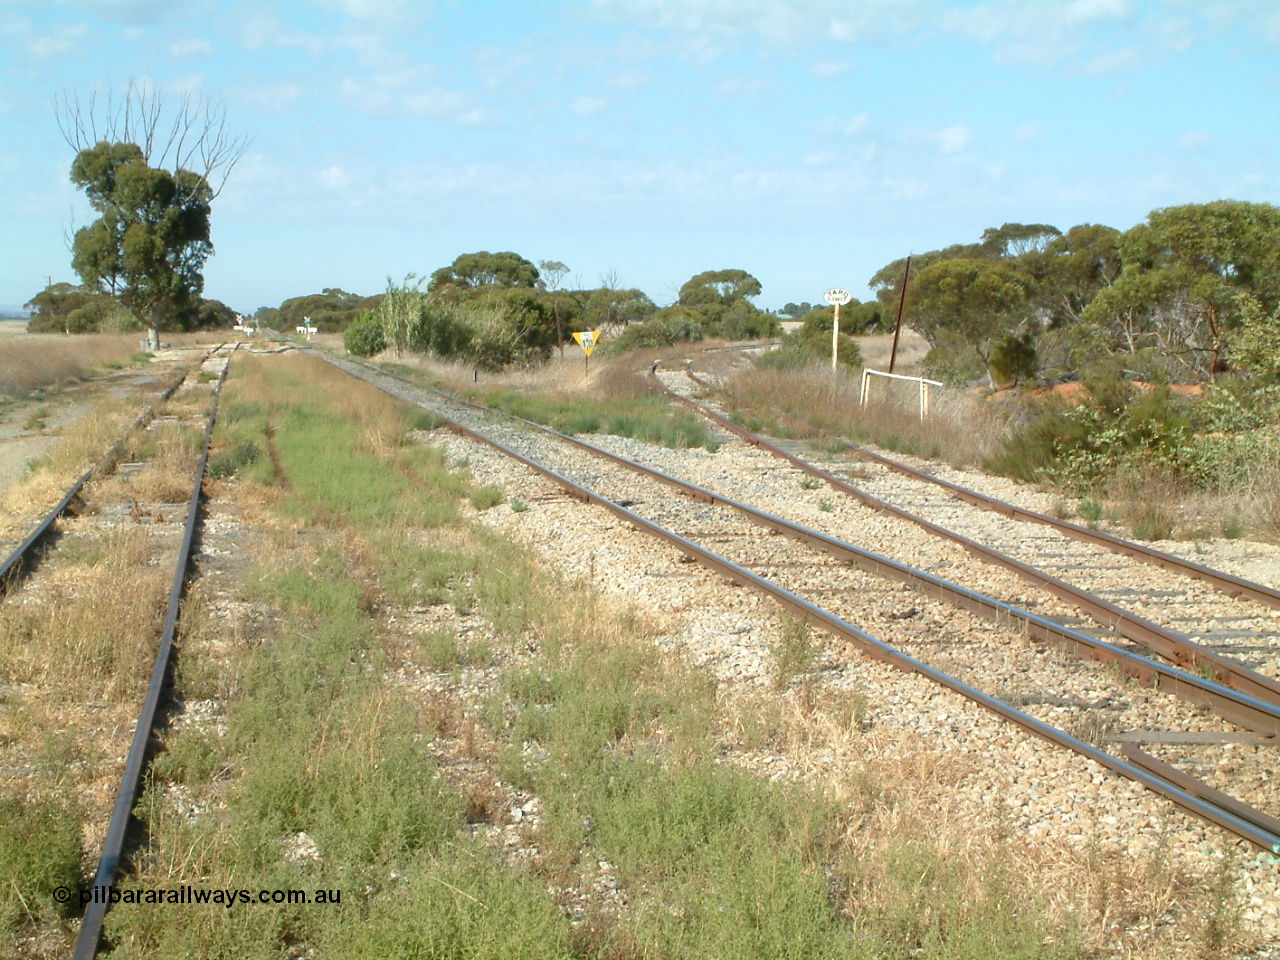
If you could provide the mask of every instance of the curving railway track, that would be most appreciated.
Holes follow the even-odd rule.
[[[956,485],[862,448],[851,448],[862,460],[874,460],[882,475],[869,477],[846,460],[810,453],[802,460],[782,445],[752,434],[709,405],[692,400],[690,392],[710,385],[687,372],[667,375],[666,394],[713,420],[733,438],[779,457],[880,514],[897,518],[958,544],[979,560],[1010,570],[1076,608],[1076,614],[1057,614],[1060,621],[1093,633],[1113,632],[1139,649],[1152,651],[1182,666],[1208,674],[1270,702],[1280,702],[1280,591],[1129,541],[1040,514]],[[886,481],[887,475],[909,477],[915,484]],[[1238,644],[1240,637],[1250,637],[1249,645]],[[1090,627],[1079,614],[1095,621]]]
[[[767,592],[782,605],[856,644],[863,652],[940,683],[1031,732],[1100,763],[1272,853],[1280,853],[1280,820],[1184,773],[1176,775],[1130,742],[1111,753],[1073,733],[1140,729],[1158,741],[1162,733],[1198,749],[1205,764],[1214,750],[1246,743],[1264,748],[1275,741],[1276,703],[1154,662],[1112,645],[1092,646],[1092,654],[1111,666],[1086,664],[1047,654],[1048,644],[1078,652],[1090,649],[1092,639],[1010,603],[890,559],[858,545],[753,508],[722,491],[690,483],[599,448],[414,385],[363,365],[329,360],[448,421],[453,429],[493,445],[542,473],[573,496],[596,502],[730,579]],[[1273,810],[1280,805],[1269,782],[1269,757],[1260,751],[1255,763],[1235,766],[1248,795]],[[1125,675],[1156,684],[1140,694],[1124,681]],[[909,608],[903,609],[902,584],[913,589]],[[1206,715],[1206,706],[1236,722]],[[761,536],[761,525],[782,537]],[[655,454],[670,461],[679,454]]]

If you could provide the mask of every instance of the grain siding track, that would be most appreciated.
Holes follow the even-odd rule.
[[[10,578],[5,629],[33,629],[31,655],[38,665],[43,626],[73,610],[81,592],[76,576],[85,554],[103,550],[110,557],[111,542],[135,543],[131,567],[112,567],[109,576],[124,589],[124,580],[142,584],[128,595],[134,605],[127,627],[103,623],[104,629],[128,634],[128,653],[116,649],[104,654],[105,678],[92,674],[91,691],[70,688],[67,681],[43,668],[7,692],[5,710],[35,713],[71,754],[92,759],[75,764],[71,787],[84,817],[83,835],[87,851],[102,851],[95,886],[112,883],[141,776],[155,712],[164,683],[193,537],[208,438],[229,356],[214,349],[199,361],[205,372],[219,377],[216,384],[200,384],[185,376],[186,391],[179,395],[188,414],[156,416],[153,408],[143,412],[124,437],[23,542],[43,550],[37,564],[25,563],[22,578]],[[7,792],[40,792],[47,773],[40,757],[21,736],[5,739],[0,764]],[[205,455],[189,458],[185,480],[169,479],[157,465],[176,448],[137,433],[141,430],[159,431],[188,423],[205,428]],[[91,957],[96,949],[103,914],[90,907],[83,920],[76,957]],[[112,472],[131,438],[144,438],[157,449],[158,460],[124,464]],[[174,483],[185,483],[191,495],[187,503],[147,499],[147,492],[171,490]],[[163,580],[166,569],[174,572],[166,616]],[[212,389],[212,411],[201,397]],[[165,400],[183,384],[182,380],[164,393]],[[19,551],[12,558],[15,568],[23,558]],[[74,513],[64,511],[74,501]]]
[[[905,609],[901,589],[829,556],[810,554],[797,564],[797,547],[782,538],[763,536],[751,522],[725,504],[672,496],[662,485],[545,433],[512,424],[367,369],[330,358],[334,363],[408,401],[457,422],[571,482],[596,493],[616,512],[635,514],[636,521],[673,530],[692,544],[721,556],[698,558],[730,578],[770,586],[781,601],[831,625],[842,619],[875,627],[877,636],[892,647],[915,654],[983,692],[975,695],[981,703],[1009,718],[1020,713],[1007,702],[1020,702],[1033,719],[1030,725],[1043,737],[1049,727],[1073,727],[1084,736],[1091,730],[1170,725],[1183,730],[1232,732],[1233,728],[1158,691],[1135,691],[1101,668],[1051,656],[1024,641],[1022,632],[978,619],[973,614],[917,593]],[[1170,797],[1166,781],[1140,776],[1126,763],[1075,741],[1072,747]],[[930,669],[858,631],[865,650],[911,670],[928,673]],[[1276,838],[1263,830],[1263,848],[1280,853]],[[1267,779],[1260,769],[1245,776],[1251,787]],[[1274,806],[1279,797],[1264,788],[1266,802]],[[1048,735],[1060,743],[1073,739],[1055,731]]]

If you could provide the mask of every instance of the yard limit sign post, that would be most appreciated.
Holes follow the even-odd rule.
[[[589,371],[589,359],[595,345],[598,341],[600,332],[598,329],[593,331],[582,331],[573,333],[573,337],[577,343],[581,346],[584,351],[584,373]]]
[[[839,309],[841,305],[851,302],[852,296],[848,291],[841,288],[834,288],[827,291],[824,295],[824,300],[829,304],[833,305],[834,309],[833,337],[832,342],[832,369],[836,370],[838,366]]]

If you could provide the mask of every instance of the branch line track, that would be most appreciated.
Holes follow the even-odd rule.
[[[233,345],[216,384],[211,408],[204,432],[202,450],[194,473],[192,493],[188,503],[182,541],[177,555],[161,638],[146,693],[135,728],[121,783],[92,885],[95,893],[84,914],[73,954],[75,960],[92,960],[97,954],[102,938],[102,929],[109,902],[105,894],[114,881],[122,861],[133,811],[148,761],[162,695],[170,677],[173,646],[199,521],[203,482],[222,391],[237,344]]]
[[[910,655],[852,625],[840,615],[776,581],[779,577],[758,572],[783,568],[786,559],[753,557],[750,561],[736,561],[696,541],[725,538],[725,520],[713,515],[715,507],[730,507],[751,519],[827,553],[824,580],[858,567],[878,575],[907,579],[926,594],[946,596],[947,601],[998,619],[1015,620],[1030,634],[1087,646],[1086,639],[1045,620],[870,553],[670,477],[581,441],[430,389],[369,366],[321,354],[328,362],[444,419],[449,428],[467,438],[488,444],[543,475],[575,498],[599,504],[638,529],[671,542],[683,553],[732,581],[765,592],[786,608],[850,641],[871,656],[941,684],[1032,733],[1093,760],[1273,854],[1280,854],[1280,836],[1261,825],[1268,815],[1236,801],[1233,811],[1203,798],[1138,765],[1118,757]],[[640,487],[571,463],[572,478],[547,461],[549,450],[515,449],[528,434],[549,437],[657,481],[683,489],[688,498],[655,498]],[[1215,698],[1215,709],[1222,708],[1229,697],[1259,725],[1274,724],[1276,708],[1196,677],[1127,655],[1114,658],[1139,675],[1148,669],[1163,678],[1162,686],[1190,695]],[[652,503],[661,500],[650,512],[676,513],[688,536],[667,528],[652,516],[646,516],[622,504]],[[494,415],[523,425],[512,438],[495,439],[505,431],[493,423]],[[604,482],[622,489],[607,496],[592,488]],[[464,425],[455,408],[462,407],[475,426]],[[456,410],[446,415],[441,409],[445,403]],[[909,635],[898,644],[919,642]],[[970,640],[956,646],[982,646]],[[773,538],[754,538],[760,545]]]
[[[211,408],[204,429],[203,449],[194,468],[192,491],[187,503],[181,542],[177,550],[164,622],[148,685],[134,729],[116,800],[111,813],[92,887],[104,894],[91,900],[84,913],[74,949],[75,958],[93,958],[100,945],[103,921],[109,904],[104,892],[114,881],[130,831],[132,811],[139,793],[163,692],[169,680],[174,641],[193,548],[197,534],[203,479],[221,392],[236,345],[232,344],[214,387]],[[132,435],[155,419],[157,407],[171,398],[190,374],[185,372],[163,392],[158,402],[147,407],[95,466],[78,478],[57,506],[41,521],[3,565],[3,589],[15,587],[21,575],[36,573],[32,556],[54,525],[91,481],[102,478],[112,470]],[[197,367],[217,357],[226,343],[206,352]]]
[[[692,409],[742,441],[779,458],[878,513],[909,522],[935,536],[956,543],[976,559],[1017,573],[1024,580],[1082,611],[1102,627],[1156,653],[1183,669],[1211,674],[1218,682],[1231,686],[1258,699],[1280,705],[1280,682],[1182,633],[1147,618],[1030,563],[875,496],[839,476],[738,425],[723,414],[672,389],[658,379],[655,365],[650,375],[666,395]],[[1160,554],[1162,568],[1212,583],[1200,571],[1209,569],[1193,563],[1179,568],[1185,561],[1167,554]],[[1110,536],[1110,540],[1133,548],[1129,554],[1140,559],[1157,551]],[[1251,584],[1250,593],[1263,596],[1280,593],[1259,584]],[[1095,532],[1076,527],[1079,539]],[[1244,584],[1250,583],[1223,573],[1220,577]],[[990,509],[1003,514],[993,497]],[[687,374],[696,384],[711,386]],[[1171,594],[1182,597],[1183,590],[1174,590]],[[1246,599],[1244,590],[1235,595]]]
[[[42,541],[53,525],[70,507],[83,488],[92,478],[101,476],[113,468],[128,439],[134,432],[148,424],[154,418],[157,407],[171,398],[184,382],[188,374],[184,372],[161,393],[157,402],[150,405],[140,414],[115,444],[88,470],[73,483],[59,503],[46,514],[0,566],[0,596],[3,596],[29,566],[29,562],[37,545]]]

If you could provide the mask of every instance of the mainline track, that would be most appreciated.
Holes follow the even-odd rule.
[[[364,364],[357,364],[320,354],[331,363],[445,419],[456,433],[489,445],[543,475],[572,496],[604,507],[636,528],[675,545],[681,551],[726,578],[768,594],[786,608],[848,640],[868,654],[903,670],[924,676],[1042,738],[1073,751],[1156,792],[1189,811],[1274,854],[1280,854],[1280,836],[1266,827],[1268,815],[1236,802],[1232,810],[1211,801],[1139,765],[1117,757],[928,664],[867,633],[836,614],[744,566],[672,530],[498,440],[441,412],[441,403],[507,419],[653,479],[680,488],[694,500],[728,507],[748,515],[754,523],[765,525],[878,575],[907,580],[919,589],[990,617],[1020,620],[1026,632],[1080,647],[1085,639],[1048,621],[862,550],[674,478],[571,437],[426,388]],[[1161,676],[1161,686],[1210,703],[1218,710],[1238,710],[1235,722],[1248,718],[1274,732],[1275,707],[1179,671],[1117,654],[1114,660],[1131,675]]]
[[[954,542],[982,561],[1014,571],[1024,580],[1081,609],[1101,625],[1186,669],[1210,674],[1218,681],[1265,702],[1280,706],[1280,683],[1175,631],[1169,629],[1008,554],[889,503],[744,428],[718,412],[672,390],[656,378],[656,363],[649,373],[662,393],[695,411],[747,443],[780,458],[875,511],[910,522],[933,535]],[[1222,573],[1214,580],[1203,574],[1210,569],[1106,534],[1096,541],[1111,549],[1168,569],[1213,584],[1231,584],[1231,595],[1248,598],[1280,595],[1271,588]],[[966,491],[986,508],[1022,520],[1032,513],[972,491]],[[1097,532],[1069,525],[1073,538],[1088,543]],[[1059,522],[1044,516],[1044,520],[1056,526]],[[900,472],[921,473],[905,468]]]

